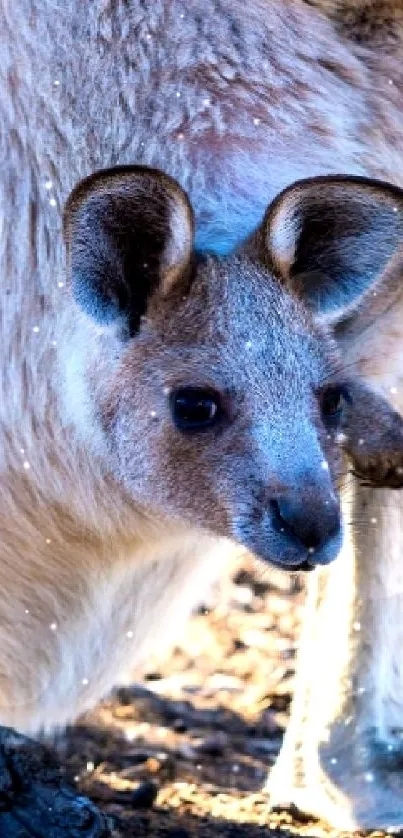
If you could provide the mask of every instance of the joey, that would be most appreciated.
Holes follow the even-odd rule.
[[[1,53],[0,58],[0,279],[2,284],[0,343],[0,634],[0,722],[30,732],[62,725],[90,707],[116,683],[127,682],[158,642],[170,643],[199,597],[239,546],[287,570],[310,569],[305,638],[290,731],[270,785],[272,802],[288,798],[339,825],[401,826],[402,797],[397,774],[379,765],[379,747],[401,753],[397,732],[403,727],[401,648],[402,643],[401,508],[400,488],[402,329],[401,293],[402,165],[401,65],[398,44],[376,2],[376,38],[357,38],[358,15],[349,34],[350,13],[337,23],[341,1],[320,10],[300,0],[258,0],[229,2],[166,0],[86,5],[71,0],[59,15],[49,1],[0,2]],[[354,719],[354,736],[350,736],[346,719]]]

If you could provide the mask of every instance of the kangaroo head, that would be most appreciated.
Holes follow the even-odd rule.
[[[100,172],[80,183],[66,204],[65,229],[75,324],[75,336],[69,349],[86,406],[86,439],[99,432],[109,469],[123,483],[137,507],[159,519],[180,520],[237,541],[261,557],[287,569],[307,569],[334,559],[341,545],[341,532],[337,482],[342,464],[339,436],[353,438],[363,399],[381,399],[385,416],[371,455],[380,454],[391,422],[388,404],[352,378],[351,370],[345,371],[331,332],[339,322],[353,315],[397,248],[403,225],[403,200],[396,190],[359,179],[339,178],[315,179],[286,190],[269,209],[252,245],[243,253],[222,259],[209,256],[198,258],[193,251],[193,214],[186,195],[175,181],[160,172],[138,166]],[[398,426],[398,447],[402,450],[403,434]]]

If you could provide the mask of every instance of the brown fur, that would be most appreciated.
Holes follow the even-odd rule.
[[[403,7],[401,0],[306,0],[308,5],[316,7],[333,20],[340,34],[358,45],[397,55],[402,45]]]

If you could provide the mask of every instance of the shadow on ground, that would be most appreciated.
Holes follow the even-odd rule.
[[[163,812],[157,810],[150,814],[138,815],[128,818],[122,823],[121,832],[118,828],[115,835],[127,838],[135,837],[176,838],[211,838],[261,838],[265,836],[282,836],[286,838],[292,834],[283,825],[272,828],[245,823],[223,820],[218,818],[206,817],[198,818],[192,815],[178,815],[172,812]]]
[[[287,826],[306,827],[308,821],[296,822],[289,813],[269,814],[267,798],[261,792],[263,781],[276,756],[281,743],[282,731],[265,712],[252,724],[226,706],[200,707],[192,700],[174,700],[156,694],[142,685],[119,690],[112,701],[104,703],[97,711],[96,720],[84,719],[55,742],[67,779],[76,785],[77,790],[89,797],[114,823],[113,835],[183,838],[225,836],[236,838],[270,835],[280,831],[283,836],[287,835]]]
[[[269,814],[267,798],[260,792],[278,753],[287,721],[293,687],[295,657],[304,598],[303,588],[298,579],[269,571],[249,557],[241,557],[231,575],[220,583],[190,621],[179,645],[169,654],[149,661],[140,686],[120,688],[111,699],[69,729],[57,742],[58,755],[68,779],[114,821],[116,837],[135,836],[182,838],[256,837],[281,831],[282,835],[325,836],[324,826],[301,821],[289,813]]]

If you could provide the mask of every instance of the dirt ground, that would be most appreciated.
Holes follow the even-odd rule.
[[[301,580],[272,573],[245,557],[233,569],[232,577],[223,581],[193,617],[183,637],[168,659],[151,661],[141,683],[121,690],[74,726],[58,743],[58,751],[68,778],[112,818],[115,837],[138,836],[174,838],[212,837],[251,838],[271,835],[338,836],[319,822],[297,819],[289,813],[268,813],[267,801],[261,791],[264,780],[277,755],[287,720],[294,682],[294,664],[304,597]]]

